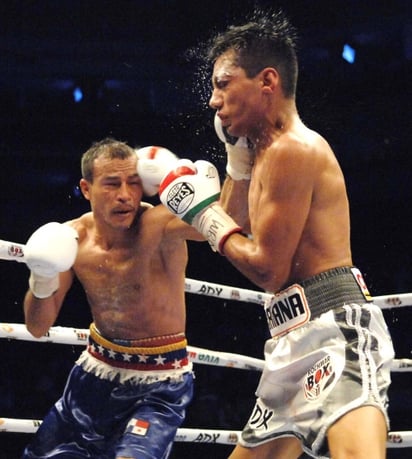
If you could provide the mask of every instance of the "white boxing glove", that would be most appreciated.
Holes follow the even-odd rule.
[[[253,167],[255,154],[249,141],[246,137],[235,137],[230,135],[222,124],[221,120],[215,112],[214,124],[215,130],[218,137],[221,141],[225,143],[225,147],[227,154],[227,160],[226,171],[233,180],[250,180],[252,168]]]
[[[63,272],[69,270],[74,263],[77,254],[78,246],[77,240],[78,236],[77,231],[68,225],[55,222],[51,222],[44,225],[37,229],[31,236],[27,242],[25,248],[25,261],[31,272],[29,283],[30,288],[34,296],[38,298],[46,298],[52,295],[59,287],[59,272]]]
[[[183,220],[196,228],[208,241],[213,250],[223,254],[223,246],[227,239],[232,233],[241,231],[240,227],[223,209],[218,202],[220,195],[220,182],[218,172],[215,166],[207,161],[199,160],[194,163],[186,159],[178,161],[176,167],[164,179],[160,185],[159,194],[161,202],[173,213]]]
[[[137,171],[142,181],[143,190],[145,195],[151,197],[158,193],[160,183],[164,177],[175,165],[178,159],[176,155],[166,148],[157,146],[148,146],[135,150],[138,158]]]

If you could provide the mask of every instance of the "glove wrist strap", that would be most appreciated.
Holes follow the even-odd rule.
[[[219,204],[214,204],[209,207],[202,213],[193,219],[193,224],[196,228],[207,240],[213,251],[217,252],[223,256],[223,247],[229,236],[236,232],[240,232],[241,228],[223,209]]]
[[[47,298],[51,296],[58,290],[59,286],[59,275],[52,277],[47,277],[39,275],[33,272],[32,271],[29,280],[29,286],[31,291],[36,298],[41,299]]]

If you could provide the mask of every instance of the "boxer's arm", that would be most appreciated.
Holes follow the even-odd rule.
[[[165,238],[169,241],[193,241],[202,242],[206,241],[205,237],[200,233],[198,232],[196,228],[177,217],[172,213],[163,205],[159,204],[152,209],[153,216],[152,219],[154,224],[162,224],[159,222],[164,222],[164,232]]]
[[[261,169],[259,177],[260,186],[253,189],[253,209],[251,209],[251,238],[236,234],[232,235],[225,244],[224,251],[226,258],[246,277],[264,290],[277,291],[288,281],[299,244],[302,244],[302,236],[312,208],[314,184],[320,167],[320,162],[313,159],[313,154],[309,155],[306,146],[296,142],[292,144],[289,142],[280,148],[278,144],[276,159],[267,162],[266,167]]]
[[[56,319],[62,305],[64,297],[72,282],[73,276],[70,270],[77,256],[78,242],[78,234],[76,230],[67,224],[53,222],[42,226],[35,231],[29,239],[25,247],[25,257],[27,266],[30,270],[29,285],[29,290],[26,294],[24,301],[24,312],[27,329],[36,337],[44,335]]]
[[[229,176],[227,176],[222,186],[220,198],[220,203],[222,207],[242,228],[245,233],[250,233],[250,225],[248,201],[249,187],[250,181],[245,180],[235,181]]]
[[[59,284],[58,288],[52,296],[41,299],[34,296],[33,292],[29,289],[26,293],[23,305],[25,323],[28,330],[34,337],[39,338],[45,335],[51,326],[53,326],[57,318],[63,303],[65,297],[73,281],[74,275],[71,270],[63,273],[59,273],[58,278]]]
[[[248,206],[248,196],[251,174],[255,158],[255,153],[248,139],[244,137],[237,138],[229,135],[217,113],[216,112],[214,120],[215,131],[219,140],[224,143],[227,156],[227,163],[226,168],[227,176],[222,187],[220,199],[220,203],[224,210],[242,227],[245,232],[250,233],[250,228]]]

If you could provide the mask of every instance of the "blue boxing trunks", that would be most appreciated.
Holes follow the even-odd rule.
[[[303,450],[311,457],[329,458],[326,436],[328,428],[343,415],[356,408],[368,405],[376,406],[384,414],[389,429],[387,410],[388,400],[387,393],[390,382],[390,369],[394,354],[392,342],[380,308],[372,303],[361,274],[356,268],[344,267],[330,270],[291,286],[268,299],[265,309],[272,338],[265,342],[265,366],[256,393],[257,401],[239,442],[243,447],[253,447],[281,437],[294,436],[301,441]]]
[[[77,458],[110,459],[125,457],[144,459],[166,459],[169,455],[177,430],[184,420],[186,408],[193,396],[193,375],[186,348],[187,344],[184,334],[171,335],[140,340],[109,340],[100,335],[92,323],[87,348],[81,355],[70,373],[63,395],[46,416],[30,445],[26,449],[21,458],[58,458],[62,459]]]

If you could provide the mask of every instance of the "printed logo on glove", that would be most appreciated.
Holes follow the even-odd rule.
[[[184,214],[192,203],[195,196],[195,188],[188,182],[185,181],[177,183],[170,188],[166,196],[167,207],[173,211],[177,215]],[[197,172],[189,165],[181,165],[175,169],[174,174],[170,179],[187,175],[193,175]],[[162,191],[170,182],[166,179],[162,185]]]
[[[192,222],[194,216],[199,210],[196,203],[192,206],[193,201],[197,198],[195,185],[198,177],[190,178],[184,181],[184,177],[191,177],[196,176],[198,171],[195,163],[186,159],[182,159],[178,161],[178,166],[170,173],[166,176],[160,186],[159,194],[162,196],[162,202],[175,214],[188,223]],[[211,179],[219,181],[217,169],[213,165],[200,160],[196,165],[203,164],[203,176],[205,180]],[[216,199],[216,193],[214,193],[213,199]],[[198,188],[197,195],[201,194]],[[166,195],[163,192],[167,189]]]

